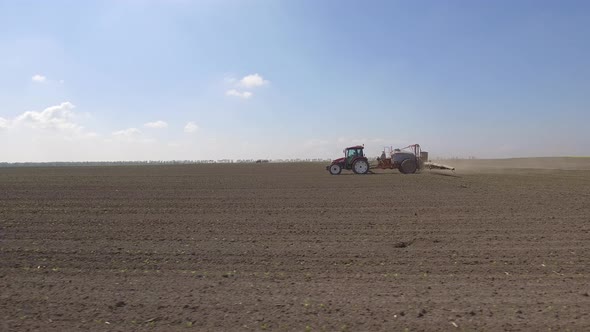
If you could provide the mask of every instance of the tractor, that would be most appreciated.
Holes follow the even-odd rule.
[[[344,157],[335,160],[328,166],[325,168],[333,175],[337,175],[341,173],[342,169],[352,170],[356,174],[365,174],[369,172],[370,167],[369,162],[363,151],[365,146],[352,146],[344,149]]]

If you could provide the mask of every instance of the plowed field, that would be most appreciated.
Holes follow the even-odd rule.
[[[157,330],[237,331],[262,330],[284,331],[522,330],[590,330],[590,170],[494,169],[405,175],[385,171],[363,176],[346,174],[331,176],[319,164],[260,164],[252,165],[209,165],[116,167],[0,168],[0,331],[53,331],[76,330],[126,331],[138,329]]]

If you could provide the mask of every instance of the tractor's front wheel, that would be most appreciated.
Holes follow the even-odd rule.
[[[342,169],[339,164],[334,164],[329,167],[329,171],[331,175],[338,175],[340,174]]]
[[[361,160],[356,160],[353,165],[353,170],[355,174],[366,174],[369,170],[369,165],[367,161],[363,159],[359,159]]]

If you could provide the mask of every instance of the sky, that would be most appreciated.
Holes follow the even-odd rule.
[[[499,158],[545,156],[590,156],[590,1],[484,1],[212,0],[20,1],[0,0],[0,161],[66,161],[327,158],[338,158],[345,146],[364,144],[368,155],[378,156],[385,146],[401,147],[418,142],[433,157]]]

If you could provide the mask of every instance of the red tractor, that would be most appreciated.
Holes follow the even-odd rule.
[[[325,168],[333,175],[337,175],[341,173],[342,169],[352,170],[356,174],[365,174],[369,172],[370,165],[368,160],[365,156],[363,152],[364,146],[352,146],[354,147],[349,147],[344,150],[344,157],[335,160],[328,166]]]

